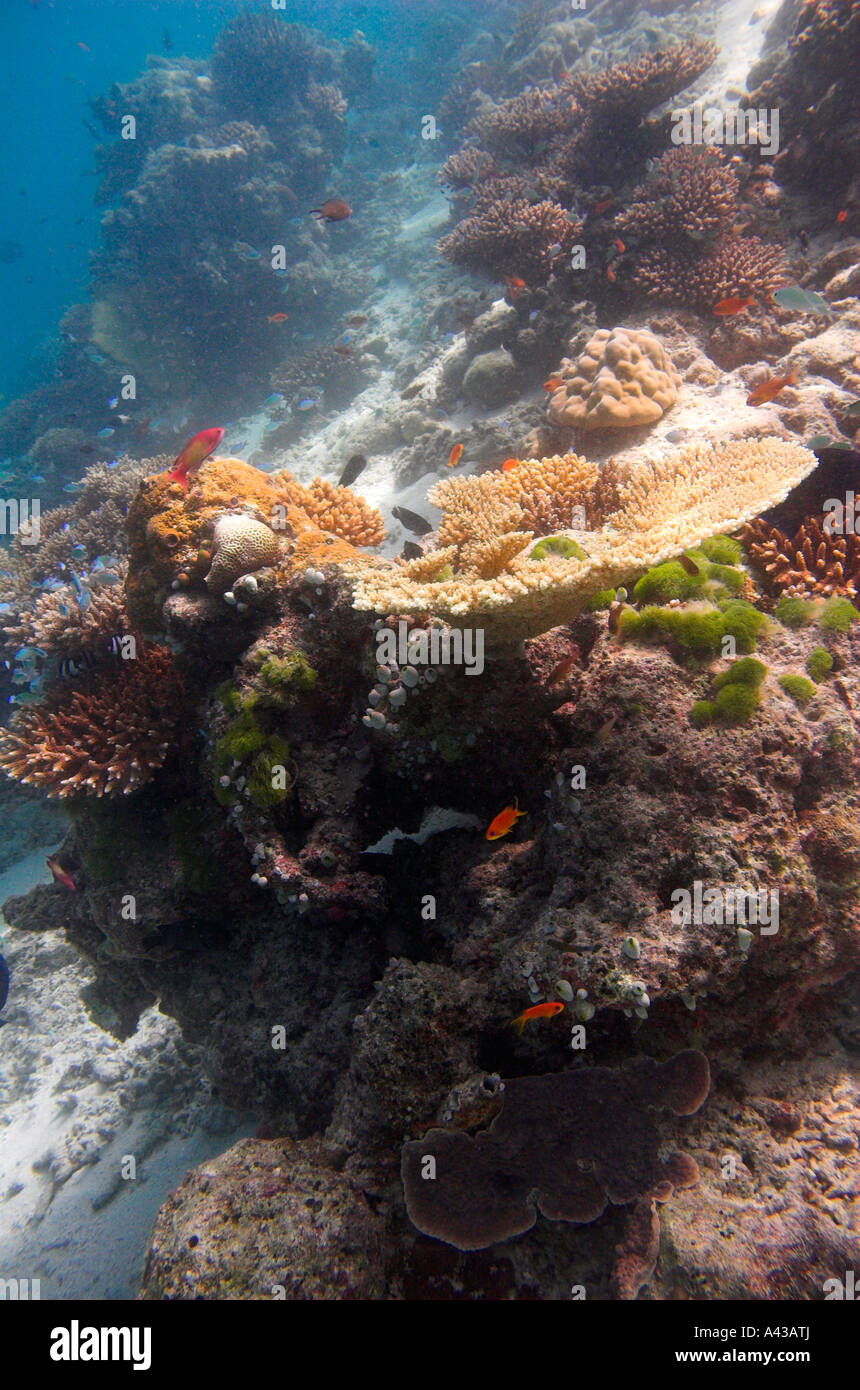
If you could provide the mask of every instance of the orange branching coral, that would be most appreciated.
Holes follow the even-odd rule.
[[[599,72],[574,77],[568,85],[571,93],[590,115],[608,113],[635,113],[644,114],[686,87],[712,64],[717,54],[715,44],[705,40],[691,40],[666,50],[644,56],[632,63],[621,63]]]
[[[68,798],[79,794],[99,797],[119,793],[128,795],[150,780],[163,764],[180,731],[183,713],[183,688],[169,650],[138,640],[136,657],[101,669],[87,684],[23,711],[10,728],[0,730],[0,767],[10,778],[38,788],[51,798]]]
[[[767,244],[756,237],[736,237],[726,236],[702,253],[659,246],[648,247],[636,256],[632,281],[650,296],[669,302],[687,304],[704,313],[709,313],[720,300],[733,295],[752,296],[763,299],[787,279],[787,264],[780,246]]]
[[[688,238],[695,242],[714,237],[737,213],[739,190],[738,180],[720,152],[710,148],[678,147],[664,154],[649,181],[634,190],[632,202],[615,219],[615,231],[626,240],[675,244]]]
[[[840,596],[856,602],[860,591],[860,539],[855,535],[828,534],[819,518],[811,516],[805,519],[791,540],[778,529],[757,518],[742,529],[741,539],[752,560],[767,576],[770,584],[777,593],[800,597],[825,596]]]
[[[316,477],[307,488],[299,484],[286,471],[273,476],[282,494],[295,506],[302,509],[320,529],[341,538],[358,547],[371,547],[379,544],[385,536],[384,522],[379,512],[349,488],[338,486]]]

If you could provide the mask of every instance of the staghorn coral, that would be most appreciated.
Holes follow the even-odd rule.
[[[654,246],[637,253],[632,278],[633,283],[650,297],[673,303],[689,305],[702,313],[710,313],[721,299],[734,295],[764,298],[786,280],[787,263],[780,247],[766,244],[757,237],[723,237],[711,248],[699,253]]]
[[[448,156],[444,163],[440,172],[440,182],[445,183],[456,190],[468,187],[485,179],[498,177],[498,172],[491,156],[475,146],[466,145],[460,150]]]
[[[758,517],[743,528],[741,539],[752,560],[767,576],[770,588],[777,594],[803,598],[840,596],[855,602],[860,594],[860,538],[853,534],[831,534],[819,517],[808,516],[791,538]]]
[[[563,359],[559,372],[562,383],[550,398],[549,414],[553,425],[586,429],[631,427],[655,422],[675,403],[680,377],[658,339],[648,331],[617,328],[612,330],[601,329],[594,334],[577,360]]]
[[[355,582],[354,604],[360,610],[400,614],[430,613],[458,626],[466,619],[485,627],[488,640],[504,648],[570,620],[601,591],[629,581],[631,577],[723,530],[733,530],[780,501],[817,466],[815,455],[799,446],[774,439],[736,441],[720,447],[692,446],[659,461],[616,473],[608,494],[617,498],[618,508],[604,519],[600,528],[579,536],[586,559],[552,554],[539,561],[517,554],[503,573],[487,579],[466,566],[475,559],[474,547],[518,529],[517,510],[507,493],[513,478],[530,464],[505,474],[482,475],[484,508],[477,508],[473,494],[461,489],[443,495],[454,518],[444,515],[439,537],[460,544],[458,568],[451,577],[428,583],[411,574],[409,564],[398,568],[371,560],[345,567]],[[480,534],[473,537],[468,529],[477,509],[480,515]]]
[[[283,471],[273,475],[283,495],[310,517],[320,529],[339,537],[358,547],[370,547],[380,544],[385,535],[384,523],[380,513],[357,494],[347,487],[338,486],[317,477],[306,488],[296,482],[289,473]]]
[[[138,641],[135,658],[98,671],[85,685],[63,693],[18,714],[12,727],[0,731],[0,768],[13,779],[39,789],[50,798],[67,798],[79,795],[101,797],[117,793],[129,795],[151,779],[164,762],[179,735],[183,714],[183,684],[167,649]]]
[[[634,190],[632,202],[615,218],[614,231],[625,240],[641,244],[655,241],[674,246],[679,239],[696,242],[714,238],[737,215],[739,187],[738,180],[720,152],[711,148],[679,147],[664,153],[649,181]]]
[[[658,1106],[686,1116],[702,1107],[711,1084],[708,1061],[700,1051],[686,1051],[663,1063],[641,1059],[616,1072],[599,1066],[543,1076],[524,1076],[506,1080],[502,1110],[474,1139],[460,1130],[431,1129],[420,1139],[403,1145],[401,1171],[408,1214],[419,1230],[464,1250],[474,1250],[524,1233],[535,1225],[538,1211],[549,1220],[587,1224],[599,1218],[609,1204],[622,1205],[646,1195],[666,1200],[675,1188],[694,1185],[700,1176],[694,1159],[679,1153],[660,1158],[658,1133],[649,1111]],[[435,1179],[427,1182],[423,1167],[429,1154],[436,1158]]]

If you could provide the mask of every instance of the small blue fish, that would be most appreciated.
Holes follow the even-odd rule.
[[[32,473],[28,475],[28,480],[38,485],[44,484],[46,480],[43,475]]]
[[[4,615],[9,613],[13,611],[13,604],[6,602],[0,604],[0,615]]]
[[[111,410],[113,410],[117,408],[119,402],[118,397],[114,396],[108,400],[108,405]]]
[[[264,406],[268,407],[280,403],[284,400],[284,396],[280,393],[274,392],[267,397],[263,403]]]
[[[42,697],[39,693],[27,690],[20,692],[8,697],[8,703],[13,706],[25,706],[39,703]]]
[[[19,648],[14,655],[14,660],[21,661],[35,660],[37,658],[45,658],[46,652],[41,648],[31,645],[26,645]]]
[[[85,488],[86,484],[82,481],[68,483],[63,487],[63,491],[68,494],[77,494],[82,492]]]
[[[534,321],[538,316],[539,311],[536,309],[532,309],[529,313],[529,321]]]
[[[314,398],[302,398],[297,404],[296,408],[301,411],[306,411],[314,407],[318,404],[318,400]]]
[[[101,365],[105,362],[106,358],[91,348],[89,347],[84,350],[84,354],[90,362],[96,365]]]
[[[804,289],[799,286],[795,285],[780,288],[774,291],[771,297],[774,303],[783,308],[816,314],[822,314],[832,319],[832,312],[829,303],[818,293]]]
[[[112,437],[115,433],[115,429],[112,427],[104,427],[97,431],[96,437],[99,439],[106,439]]]
[[[86,546],[80,543],[76,543],[71,549],[71,555],[76,558],[80,558],[85,557],[87,553]]]
[[[288,273],[285,269],[273,269],[273,274],[281,278],[286,278]]]

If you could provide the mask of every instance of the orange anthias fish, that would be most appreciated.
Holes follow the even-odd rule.
[[[843,224],[847,219],[847,210],[842,210],[837,213],[836,219],[837,224]]]
[[[554,393],[562,384],[562,379],[558,376],[551,376],[548,380],[544,382],[542,388],[545,392]]]
[[[49,856],[46,860],[46,864],[52,875],[54,882],[61,886],[65,887],[68,891],[77,892],[77,887],[74,880],[68,872],[63,869],[56,859]]]
[[[755,302],[754,296],[741,297],[737,296],[730,296],[719,301],[713,307],[713,313],[718,316],[731,316],[748,308]]]
[[[330,222],[339,222],[347,219],[352,215],[353,209],[345,200],[334,198],[325,201],[320,208],[313,209],[309,211],[316,215],[319,220]]]
[[[591,215],[600,215],[607,211],[612,206],[615,201],[613,197],[609,197],[595,204],[590,210]]]
[[[462,455],[464,450],[464,445],[461,443],[457,443],[451,449],[448,461],[448,467],[455,467]]]
[[[525,816],[526,812],[519,811],[516,797],[514,803],[504,808],[491,822],[486,832],[486,840],[494,840],[500,838],[509,833],[514,826],[518,818]]]
[[[288,315],[283,312],[278,312],[267,317],[267,322],[271,324],[281,324],[288,320]]]
[[[519,277],[505,276],[504,280],[511,298],[514,299],[522,290],[526,288],[526,282]]]
[[[187,491],[190,478],[197,474],[200,467],[222,440],[225,432],[223,428],[213,427],[199,432],[188,443],[177,457],[167,475],[169,479],[181,483]]]
[[[758,406],[771,400],[786,386],[792,386],[797,384],[797,378],[795,373],[792,369],[786,376],[772,376],[753,390],[747,397],[747,404],[751,406]]]
[[[564,1003],[557,1001],[538,1004],[529,1008],[512,1021],[511,1025],[521,1034],[526,1023],[533,1019],[553,1017],[564,1009]]]
[[[353,354],[353,349],[347,345],[337,344],[332,346],[332,351],[337,354],[346,357],[351,357]]]
[[[501,465],[501,471],[508,472],[519,466],[520,460],[516,458],[507,458]]]
[[[559,683],[565,679],[573,668],[579,657],[579,651],[577,650],[561,661],[552,671],[547,679],[547,687],[551,687]]]

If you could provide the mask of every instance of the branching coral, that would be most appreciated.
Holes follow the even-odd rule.
[[[499,156],[509,157],[515,147],[525,156],[533,156],[537,146],[554,136],[569,130],[571,121],[570,103],[561,104],[558,89],[547,90],[533,88],[483,111],[469,124],[468,133],[477,139],[483,148]]]
[[[438,249],[444,257],[470,270],[500,278],[506,274],[516,274],[530,282],[544,282],[555,264],[579,239],[583,224],[573,220],[559,204],[547,200],[531,203],[520,197],[508,202],[503,188],[496,187],[504,181],[488,180],[480,185],[484,195],[479,209],[439,241]]]
[[[577,360],[563,359],[559,372],[561,384],[551,397],[549,407],[550,420],[556,425],[588,429],[629,427],[655,422],[675,403],[680,378],[659,340],[646,330],[616,330],[599,329]]]
[[[708,40],[691,40],[661,52],[646,55],[634,62],[618,64],[603,71],[571,78],[566,87],[590,116],[643,115],[685,88],[712,64],[717,54],[716,46]]]
[[[723,530],[733,530],[784,498],[818,464],[815,455],[795,444],[769,439],[734,442],[721,447],[693,446],[661,461],[616,472],[602,499],[616,499],[617,507],[598,528],[577,536],[586,558],[553,554],[534,560],[520,550],[497,577],[483,578],[475,566],[485,544],[522,528],[524,512],[509,493],[518,474],[523,474],[522,494],[527,496],[532,470],[541,471],[542,460],[505,473],[482,475],[481,507],[470,489],[451,489],[440,496],[446,510],[439,537],[460,547],[454,575],[427,582],[422,558],[422,575],[413,575],[408,564],[398,568],[371,561],[346,567],[355,579],[355,607],[381,613],[429,613],[459,626],[465,619],[485,627],[489,640],[506,647],[569,620],[601,592]],[[580,459],[586,519],[599,491],[596,478],[587,494],[588,464]],[[478,515],[479,533],[472,530]]]
[[[806,518],[792,538],[760,519],[755,519],[743,528],[741,538],[752,560],[767,576],[770,587],[778,594],[799,597],[840,596],[855,601],[860,593],[860,538],[853,534],[831,534],[818,517],[811,516]]]
[[[371,547],[380,544],[385,534],[384,522],[379,512],[349,488],[338,486],[319,478],[314,479],[308,487],[301,486],[286,471],[273,475],[283,495],[310,517],[320,529],[337,536],[358,547]]]
[[[236,16],[217,36],[212,58],[212,74],[215,94],[224,104],[237,110],[265,115],[293,91],[302,91],[307,85],[311,61],[312,47],[306,31],[299,25],[286,23],[276,15],[244,11]]]
[[[118,586],[91,591],[87,605],[81,607],[72,586],[38,596],[32,610],[20,615],[16,622],[3,626],[3,647],[9,652],[22,645],[33,645],[61,662],[77,659],[86,653],[103,654],[109,650],[113,638],[128,631],[129,625],[123,588],[126,566],[121,563],[116,570],[121,582]]]
[[[661,247],[650,247],[636,255],[632,281],[649,296],[668,302],[686,304],[708,314],[719,301],[732,295],[747,296],[763,299],[785,282],[788,267],[780,247],[766,244],[756,237],[725,237],[701,254]]]
[[[168,650],[138,641],[135,659],[117,661],[115,667],[102,669],[83,687],[64,692],[40,706],[28,708],[17,717],[13,727],[0,730],[0,768],[13,779],[41,789],[49,798],[67,798],[80,794],[98,797],[119,793],[128,795],[151,779],[164,762],[179,733],[183,716],[183,694],[181,681]]]
[[[624,240],[640,244],[654,241],[673,244],[680,238],[698,242],[715,237],[737,214],[739,187],[737,178],[718,150],[680,147],[664,153],[650,181],[634,189],[631,203],[615,218],[615,230]]]

